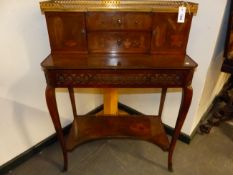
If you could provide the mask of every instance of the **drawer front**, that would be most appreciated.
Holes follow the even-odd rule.
[[[68,86],[76,87],[74,86],[81,87],[122,87],[120,88],[129,87],[180,87],[189,85],[191,83],[193,72],[193,70],[178,70],[176,71],[166,70],[121,70],[64,70],[45,71],[47,80],[47,84],[56,87],[70,87]]]
[[[85,17],[84,13],[62,12],[45,12],[50,42],[51,48],[52,53],[61,52],[76,52],[80,53],[87,52],[86,34],[85,23]]]
[[[153,30],[151,48],[151,52],[157,54],[180,54],[184,55],[186,52],[186,48],[188,40],[189,33],[192,17],[192,15],[186,14],[185,23],[177,23],[177,13],[154,13],[153,20]]]
[[[145,53],[149,52],[150,48],[150,44],[151,34],[148,32],[91,32],[89,33],[88,34],[88,48],[89,52],[96,53]]]
[[[91,12],[87,13],[87,29],[90,30],[150,30],[152,25],[152,22],[151,13],[143,13],[145,12],[133,13],[105,12]]]

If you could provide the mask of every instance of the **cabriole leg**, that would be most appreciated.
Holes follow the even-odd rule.
[[[68,165],[68,161],[66,148],[65,143],[64,137],[62,129],[58,112],[55,93],[55,88],[53,87],[47,86],[45,94],[46,96],[46,100],[50,115],[52,119],[56,132],[60,145],[62,149],[63,154],[64,166],[63,170],[66,171],[67,171]]]
[[[181,105],[179,111],[178,117],[177,119],[175,128],[172,139],[170,144],[168,158],[168,167],[169,171],[173,171],[172,162],[172,158],[173,154],[177,139],[178,139],[180,132],[187,114],[190,106],[193,92],[191,85],[190,87],[184,87],[182,90],[182,98]]]
[[[75,101],[75,97],[73,88],[70,87],[68,88],[69,92],[70,99],[71,101],[72,109],[74,117],[78,116],[77,115],[77,113]]]
[[[167,90],[167,88],[162,88],[160,100],[159,113],[158,114],[161,119],[163,109],[166,96]]]

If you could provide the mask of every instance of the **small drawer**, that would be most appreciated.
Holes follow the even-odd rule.
[[[152,14],[150,13],[125,13],[125,29],[134,30],[151,30],[152,26]]]
[[[88,48],[89,52],[96,53],[145,53],[149,52],[150,48],[150,44],[151,34],[148,32],[89,32],[88,35]]]
[[[146,13],[142,12],[134,13],[120,12],[122,13],[116,12],[88,12],[86,20],[87,24],[87,28],[89,31],[94,30],[150,30],[152,25],[152,22],[151,13]]]

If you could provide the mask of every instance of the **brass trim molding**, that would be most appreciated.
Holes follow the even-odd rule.
[[[196,14],[198,9],[198,4],[190,2],[184,1],[174,1],[142,0],[50,0],[48,1],[44,1],[40,2],[40,7],[42,12],[51,11],[60,11],[77,12],[98,11],[134,11],[155,12],[178,12],[178,8],[183,5],[183,6],[187,7],[187,13],[191,13]]]

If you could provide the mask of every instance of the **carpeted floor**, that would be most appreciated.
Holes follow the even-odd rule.
[[[167,170],[167,153],[162,151],[161,149],[154,145],[143,141],[127,140],[122,139],[118,140],[103,140],[91,142],[79,146],[76,150],[69,154],[69,170],[65,173],[61,171],[62,165],[62,157],[60,148],[58,143],[53,144],[45,149],[40,153],[10,172],[9,174],[16,175],[153,175],[229,175],[233,174],[233,126],[227,123],[222,123],[220,127],[212,129],[210,135],[201,135],[197,134],[192,141],[190,145],[178,141],[174,154],[173,160],[174,168],[174,172],[172,173]]]

